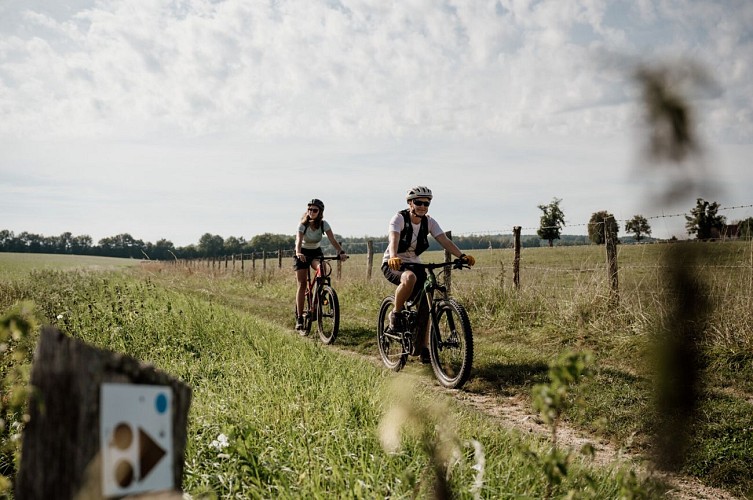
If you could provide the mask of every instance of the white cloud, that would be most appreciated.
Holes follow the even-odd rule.
[[[707,68],[717,85],[695,93],[700,132],[711,146],[734,142],[748,149],[753,138],[753,4],[745,0],[648,2],[560,1],[359,0],[342,3],[320,0],[254,1],[240,0],[122,1],[6,1],[0,8],[0,140],[8,145],[0,159],[8,191],[16,193],[15,228],[25,230],[39,214],[32,205],[63,203],[62,194],[40,189],[38,199],[29,195],[35,182],[49,178],[99,202],[98,192],[124,194],[153,209],[164,199],[166,217],[195,205],[216,213],[230,203],[233,210],[257,212],[276,202],[286,206],[284,215],[269,213],[251,230],[241,218],[224,227],[234,235],[282,230],[300,215],[295,201],[311,197],[311,186],[300,180],[318,168],[334,183],[331,207],[349,214],[352,202],[371,196],[360,208],[364,218],[351,224],[345,234],[381,233],[385,218],[410,182],[435,185],[452,203],[472,206],[477,195],[511,217],[503,221],[486,214],[479,227],[537,224],[537,206],[557,196],[574,205],[570,212],[577,221],[616,202],[630,212],[626,201],[634,136],[639,123],[638,90],[630,79],[637,64],[649,61],[693,60]],[[589,183],[606,162],[609,174],[601,191],[589,194]],[[742,152],[723,156],[735,166],[734,176],[751,178],[741,167]],[[454,226],[477,228],[448,211],[436,208]],[[16,177],[6,175],[24,163],[24,199]],[[118,201],[108,215],[123,220],[126,203]],[[133,224],[147,216],[136,207]],[[198,216],[180,222],[188,231]]]

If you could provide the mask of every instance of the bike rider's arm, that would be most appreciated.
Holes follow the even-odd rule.
[[[400,233],[396,231],[390,231],[388,237],[388,247],[389,255],[388,264],[390,268],[396,271],[400,269],[401,260],[398,256],[398,244],[400,236]]]
[[[342,247],[336,239],[332,230],[330,229],[325,232],[330,242],[337,252],[341,260],[347,260],[348,256]]]
[[[475,264],[475,260],[472,256],[464,254],[454,243],[454,242],[447,237],[445,233],[439,234],[435,239],[443,248],[457,258],[465,259],[465,261],[468,265],[472,266]]]
[[[298,231],[296,238],[295,247],[295,254],[297,258],[303,262],[305,262],[306,258],[301,249],[302,245],[303,236],[303,232]]]
[[[459,258],[463,255],[461,251],[455,244],[452,240],[447,237],[445,233],[441,233],[443,234],[438,235],[435,239],[443,248],[454,256]]]

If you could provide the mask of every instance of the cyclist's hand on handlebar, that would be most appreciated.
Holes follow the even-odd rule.
[[[297,253],[296,256],[301,262],[306,262],[306,258],[304,254],[302,253]]]
[[[463,260],[471,267],[475,265],[475,259],[474,257],[470,255],[463,254],[459,257]]]
[[[338,256],[339,258],[339,260],[344,261],[348,259],[349,257],[344,250],[340,252]]]
[[[399,271],[402,264],[402,262],[401,258],[397,257],[392,257],[394,258],[389,258],[388,262],[388,266],[391,270],[398,271]]]

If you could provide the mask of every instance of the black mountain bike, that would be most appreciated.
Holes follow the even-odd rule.
[[[305,297],[304,310],[301,315],[303,319],[303,328],[306,335],[310,333],[313,321],[317,322],[320,340],[325,344],[332,344],[336,339],[339,329],[340,312],[338,298],[336,292],[332,286],[330,277],[332,270],[329,260],[339,260],[340,256],[325,256],[315,258],[321,262],[313,276],[309,266]]]
[[[436,269],[452,267],[456,269],[470,268],[463,259],[456,259],[452,263],[404,264],[403,269],[424,269],[427,275],[422,290],[419,286],[401,312],[401,331],[392,331],[389,326],[389,315],[394,308],[395,296],[389,296],[383,299],[379,311],[377,329],[379,351],[384,364],[394,371],[400,371],[404,366],[409,355],[415,356],[420,354],[421,341],[428,328],[430,361],[435,375],[443,387],[458,389],[470,378],[473,356],[473,338],[469,317],[464,307],[448,295],[446,287],[437,280],[446,271],[440,271],[435,274]]]

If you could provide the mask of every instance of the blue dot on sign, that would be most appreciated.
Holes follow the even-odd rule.
[[[156,409],[158,413],[163,413],[166,411],[167,407],[167,398],[165,394],[161,393],[157,395],[155,402]]]

